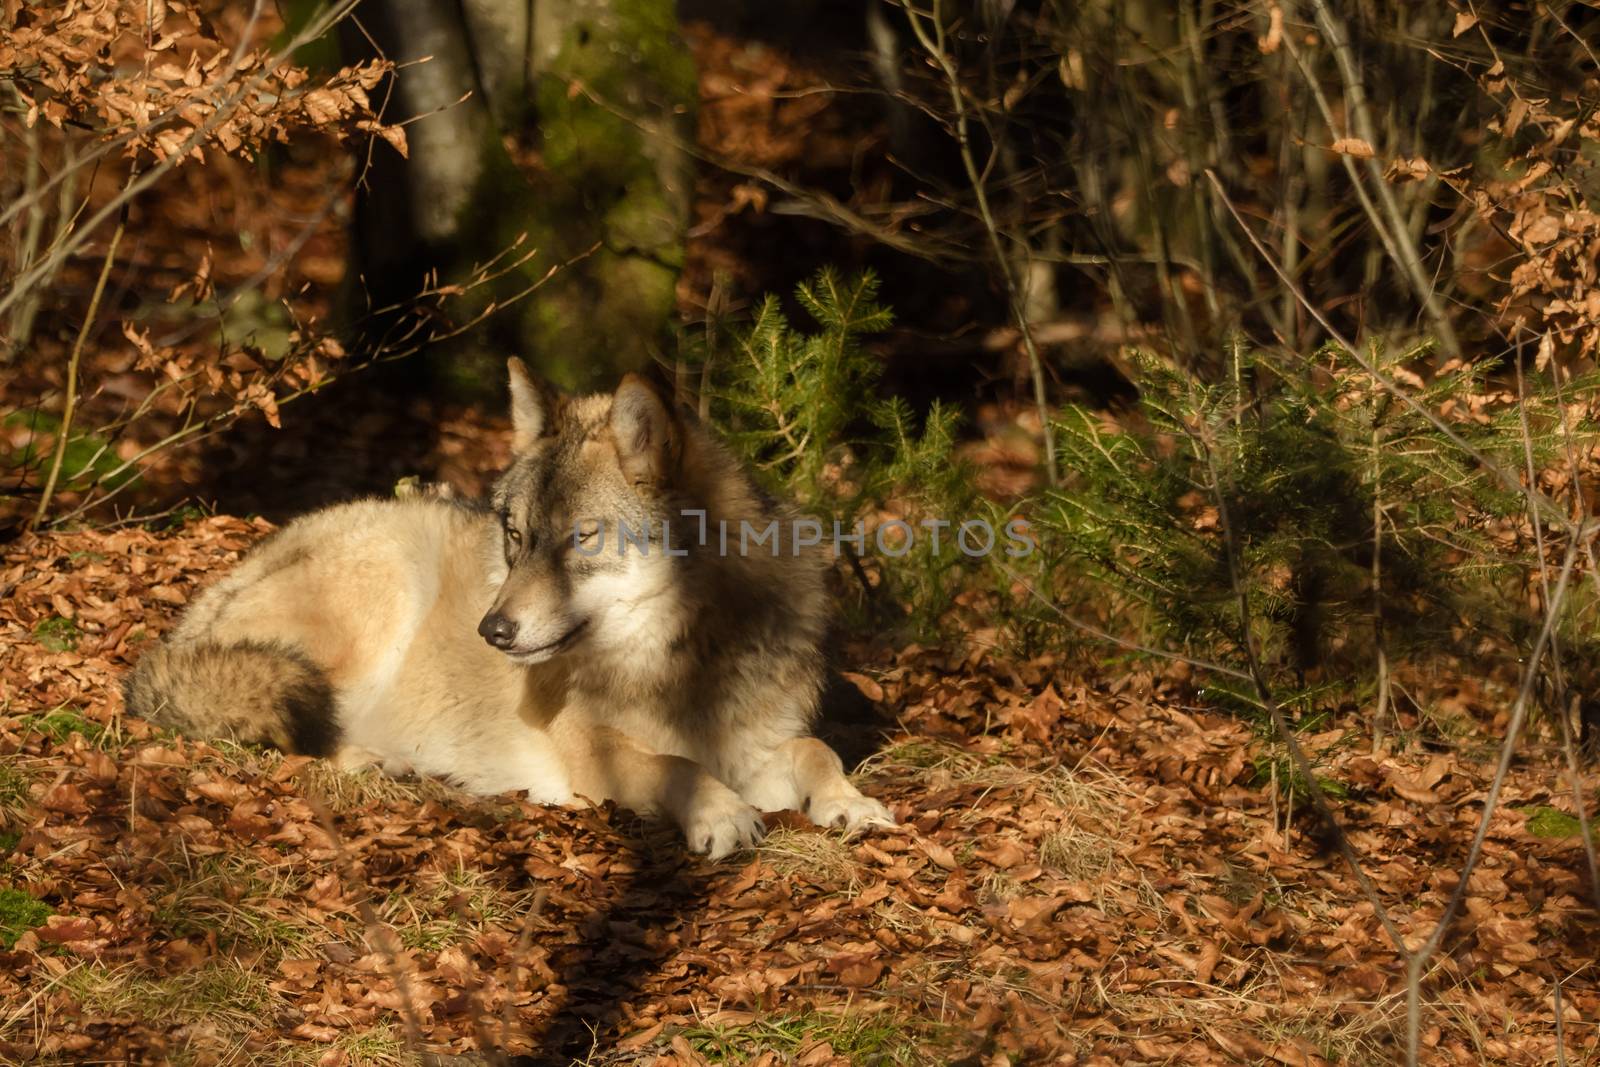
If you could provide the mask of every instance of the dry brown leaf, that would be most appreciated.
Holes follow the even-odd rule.
[[[1369,159],[1375,157],[1375,152],[1371,144],[1363,139],[1348,136],[1337,139],[1330,148],[1333,152],[1363,159]]]

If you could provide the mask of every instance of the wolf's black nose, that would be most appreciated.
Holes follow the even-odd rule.
[[[505,616],[496,612],[492,612],[483,618],[478,627],[478,632],[486,641],[497,649],[504,650],[510,647],[514,640],[517,628],[515,623]]]

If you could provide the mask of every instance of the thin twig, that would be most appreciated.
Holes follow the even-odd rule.
[[[1566,1067],[1567,1061],[1565,1046],[1565,1039],[1563,1014],[1564,1010],[1561,979],[1558,974],[1553,983],[1553,995],[1554,1023],[1557,1061],[1558,1067]]]
[[[396,946],[398,939],[393,930],[381,921],[371,903],[367,890],[363,887],[357,891],[354,903],[366,929],[370,946],[385,956],[397,991],[399,1008],[408,1045],[415,1051],[424,1051],[424,1041],[411,990],[409,969],[402,965]],[[344,840],[330,811],[318,798],[305,793],[302,797],[328,837],[341,867],[341,880],[361,886],[364,881],[360,871],[346,849]]]
[[[1567,689],[1557,635],[1552,635],[1552,679],[1554,683],[1556,715],[1590,876],[1590,886],[1598,909],[1600,909],[1600,858],[1597,854],[1572,733],[1570,716],[1577,710],[1581,698],[1574,693],[1571,708],[1566,705]],[[1535,485],[1536,474],[1531,430],[1527,415],[1521,339],[1513,362],[1517,387],[1518,414],[1528,482]],[[1551,602],[1551,592],[1545,541],[1541,524],[1535,515],[1529,515],[1534,534],[1542,603],[1548,612]],[[1567,445],[1574,472],[1579,468],[1575,457],[1571,453],[1571,435],[1565,421],[1564,405],[1557,403],[1562,410],[1563,437]],[[1579,497],[1578,513],[1583,514],[1580,479],[1573,478],[1573,486]],[[1559,386],[1559,370],[1552,365],[1552,372]]]
[[[1366,873],[1315,774],[1310,762],[1275,698],[1262,669],[1251,631],[1252,612],[1247,589],[1242,579],[1239,550],[1227,502],[1227,494],[1209,441],[1192,431],[1190,437],[1200,451],[1209,471],[1213,499],[1218,509],[1218,523],[1224,537],[1230,583],[1238,606],[1239,643],[1246,658],[1250,678],[1279,738],[1287,748],[1315,809],[1332,836],[1340,853],[1372,906],[1376,917],[1402,957],[1406,956],[1405,939],[1385,908],[1380,894]]]
[[[1373,611],[1373,634],[1377,665],[1377,703],[1373,719],[1373,752],[1380,752],[1390,713],[1390,684],[1384,623],[1382,555],[1382,537],[1384,514],[1382,498],[1382,430],[1376,418],[1372,430],[1373,464],[1373,557],[1370,570]]]
[[[1385,180],[1377,155],[1367,157],[1366,165],[1377,192],[1377,198],[1388,220],[1393,242],[1391,254],[1398,254],[1400,263],[1419,299],[1446,353],[1453,358],[1461,358],[1462,352],[1459,341],[1416,249],[1405,239],[1409,232],[1391,187]],[[1324,0],[1312,0],[1320,23],[1331,44],[1344,83],[1347,108],[1353,118],[1357,133],[1376,153],[1378,142],[1360,74],[1350,48],[1348,30],[1329,8]]]
[[[1545,651],[1555,627],[1577,559],[1582,536],[1573,536],[1569,540],[1564,562],[1539,636],[1527,658],[1517,697],[1513,705],[1495,773],[1485,799],[1477,830],[1455,887],[1431,935],[1407,960],[1407,1064],[1412,1067],[1419,1063],[1421,1034],[1421,970],[1438,949],[1467,895],[1471,876],[1479,860],[1526,718],[1531,696]]]
[[[1028,313],[988,201],[985,181],[977,166],[970,142],[965,97],[957,70],[946,49],[946,39],[940,0],[934,0],[931,16],[919,15],[911,0],[901,0],[911,29],[929,56],[942,71],[948,84],[954,116],[957,145],[1007,293],[1012,313],[1020,330],[1033,381],[1035,403],[1041,420],[1047,478],[1052,487],[1060,484],[1053,432],[1051,425],[1043,364],[1033,335]],[[931,38],[920,20],[925,17],[933,23],[934,33]]]
[[[126,228],[126,211],[124,211],[111,237],[89,305],[69,356],[64,407],[56,437],[50,469],[30,524],[30,528],[37,528],[44,520],[58,480],[70,436],[78,395],[77,383],[79,366],[85,342],[98,315],[100,305],[115,259],[115,255]]]

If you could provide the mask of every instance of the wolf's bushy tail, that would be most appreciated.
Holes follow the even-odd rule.
[[[288,752],[316,756],[331,755],[338,739],[333,690],[326,673],[304,653],[285,643],[247,641],[229,644],[206,643],[160,644],[145,651],[124,686],[125,702],[130,713],[197,739],[222,737],[243,742],[268,743]]]

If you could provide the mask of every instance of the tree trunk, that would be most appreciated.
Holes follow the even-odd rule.
[[[562,387],[578,389],[602,386],[659,355],[673,307],[691,193],[690,121],[696,88],[694,68],[679,37],[673,0],[459,0],[364,0],[343,37],[347,47],[369,36],[381,51],[401,65],[385,117],[407,123],[409,160],[380,145],[357,195],[357,279],[374,308],[413,298],[431,279],[469,287],[447,305],[450,320],[461,323],[516,298],[553,266],[599,245],[596,251],[509,306],[499,306],[476,329],[430,353],[429,363],[451,380],[474,389],[498,384],[505,355],[521,354]],[[524,236],[537,255],[492,283],[469,284],[480,270]],[[520,143],[538,147],[517,162],[506,147]],[[496,263],[500,269],[520,256],[514,252]]]

